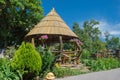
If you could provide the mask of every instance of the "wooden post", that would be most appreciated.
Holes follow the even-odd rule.
[[[63,45],[62,36],[59,36],[60,42],[60,50],[59,48],[61,54],[62,50],[63,51],[62,47]]]
[[[60,50],[59,54],[62,54],[63,49],[62,48],[63,45],[62,36],[59,36],[60,43],[59,48],[59,52]],[[62,62],[63,63],[64,63],[64,59],[60,57],[58,58],[61,58]]]
[[[31,42],[34,47],[35,47],[34,40],[34,38],[32,38]]]

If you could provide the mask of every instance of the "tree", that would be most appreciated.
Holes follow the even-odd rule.
[[[99,22],[94,20],[89,20],[91,21],[85,21],[83,25],[83,28],[80,28],[78,24],[79,23],[74,23],[73,27],[73,31],[77,34],[79,38],[83,43],[83,44],[82,48],[89,51],[91,53],[96,53],[100,50],[104,49],[105,47],[104,43],[100,40],[101,31],[100,31],[98,27],[95,26],[99,24]]]
[[[109,42],[110,34],[107,30],[104,34],[105,35],[106,47],[108,50],[109,48]]]
[[[106,47],[108,49],[114,49],[114,50],[119,48],[120,46],[120,41],[119,37],[111,36],[111,34],[107,31],[103,34],[105,35]]]
[[[21,43],[24,37],[29,30],[43,17],[43,10],[41,6],[41,0],[0,0],[0,45],[1,43],[0,47],[6,47],[8,45],[16,45]]]
[[[105,41],[108,42],[109,40],[110,34],[107,30],[104,34],[105,36]]]
[[[82,30],[77,22],[76,21],[73,25],[73,31],[76,35],[77,34],[78,37],[81,38],[80,36],[82,36],[79,34],[82,34]]]
[[[32,44],[23,42],[19,48],[16,52],[12,60],[12,61],[11,65],[13,69],[18,70],[19,70],[24,73],[23,78],[24,80],[28,80],[33,79],[31,78],[35,75],[38,75],[40,70],[41,70],[42,64],[42,60],[40,55],[35,49]]]
[[[76,21],[73,25],[73,31],[79,38],[82,42],[86,41],[87,36],[85,35],[83,27],[82,29]],[[86,37],[85,38],[85,36],[86,36]]]
[[[99,29],[97,29],[99,28],[94,26],[99,25],[99,22],[94,20],[89,20],[91,21],[85,21],[83,27],[84,27],[84,31],[86,34],[87,35],[91,38],[92,42],[93,41],[99,38],[99,36],[101,33]]]
[[[107,45],[108,49],[118,49],[120,44],[120,39],[117,37],[111,37],[113,38],[109,39],[107,43],[109,43]]]

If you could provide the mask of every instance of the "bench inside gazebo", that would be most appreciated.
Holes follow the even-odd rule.
[[[62,19],[56,12],[54,9],[54,7],[38,24],[27,34],[25,38],[29,41],[35,46],[35,44],[36,42],[42,45],[45,47],[46,46],[51,46],[49,45],[58,43],[59,45],[59,49],[55,50],[53,50],[51,51],[55,54],[61,54],[61,57],[58,59],[57,60],[59,63],[64,64],[71,64],[71,62],[75,64],[78,64],[79,62],[79,58],[81,54],[81,44],[82,44],[79,39],[77,35],[68,27]],[[70,43],[74,45],[74,50],[72,51],[64,51],[63,48],[63,44],[65,43],[69,43],[67,42],[72,42]],[[46,44],[44,45],[43,45],[43,41]]]

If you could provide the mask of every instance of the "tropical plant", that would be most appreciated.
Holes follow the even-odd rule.
[[[16,69],[19,70],[24,73],[23,78],[24,79],[26,80],[31,79],[34,77],[32,76],[38,75],[40,70],[41,70],[42,64],[42,60],[40,55],[35,49],[32,44],[23,42],[19,48],[16,52],[12,60],[12,64],[11,62],[12,68],[16,70]]]

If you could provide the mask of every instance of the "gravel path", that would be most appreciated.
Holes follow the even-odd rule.
[[[75,76],[68,77],[57,79],[54,80],[120,80],[120,68],[117,69],[114,69],[106,71],[95,72],[86,74],[83,74]]]

